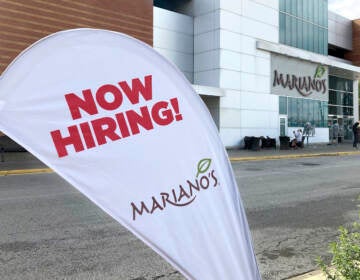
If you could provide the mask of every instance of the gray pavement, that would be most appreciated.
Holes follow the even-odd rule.
[[[178,280],[184,278],[156,254],[111,218],[96,207],[81,194],[54,173],[0,177],[0,271],[1,279],[71,279]],[[356,219],[358,210],[357,198],[360,193],[359,151],[354,151],[350,143],[335,145],[310,145],[298,150],[264,150],[258,151],[228,150],[230,158],[254,158],[261,159],[275,155],[288,156],[299,155],[297,159],[284,159],[275,161],[263,160],[255,162],[248,160],[232,162],[234,172],[246,210],[254,242],[255,250],[263,280],[284,279],[293,275],[316,269],[315,258],[320,255],[327,255],[328,243],[336,238],[338,226],[351,223]],[[39,168],[46,167],[29,153],[5,153],[5,162],[0,163],[0,170]],[[318,154],[349,152],[353,156],[301,158],[301,156],[311,153]]]
[[[4,162],[0,162],[0,171],[5,170],[11,170],[28,169],[40,168],[44,168],[48,167],[44,164],[34,156],[28,152],[5,152],[3,156]]]
[[[258,161],[236,162],[232,164],[246,211],[254,242],[255,250],[263,280],[273,280],[283,279],[312,270],[317,269],[315,259],[319,256],[329,256],[328,249],[328,244],[336,239],[339,225],[347,225],[357,220],[359,211],[357,199],[360,193],[360,154],[351,156],[301,158],[270,161]]]

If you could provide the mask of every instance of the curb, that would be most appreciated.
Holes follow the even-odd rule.
[[[286,159],[303,158],[319,157],[332,156],[345,156],[356,155],[360,155],[360,151],[356,151],[350,152],[336,152],[316,153],[302,154],[298,154],[290,155],[292,154],[284,155],[277,155],[267,156],[247,157],[230,157],[230,161],[232,162],[251,161],[272,160]]]
[[[41,168],[37,169],[28,169],[12,170],[8,170],[0,171],[0,176],[18,175],[31,174],[48,173],[53,173],[53,170],[49,168]]]
[[[300,275],[293,277],[287,278],[287,280],[326,280],[326,276],[324,275],[322,271],[318,270],[317,271],[313,271]]]
[[[360,155],[360,151],[354,151],[352,152],[334,152],[320,153],[298,154],[290,155],[292,154],[284,155],[259,156],[255,157],[229,157],[230,161],[233,162],[257,161],[268,160],[292,159],[299,158],[325,157],[326,156],[343,156]],[[20,175],[31,174],[53,173],[54,171],[49,168],[38,168],[36,169],[28,169],[10,170],[6,170],[0,171],[0,176]]]

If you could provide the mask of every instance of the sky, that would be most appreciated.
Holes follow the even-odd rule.
[[[328,4],[329,10],[330,10],[350,19],[359,19],[360,17],[360,0],[328,0]]]

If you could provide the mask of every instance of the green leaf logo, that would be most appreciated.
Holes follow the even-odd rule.
[[[210,168],[211,163],[211,159],[209,158],[205,158],[201,160],[200,160],[197,166],[197,172],[196,177],[200,176],[198,175],[204,173]]]
[[[314,78],[322,78],[326,71],[326,68],[324,66],[320,65],[316,68],[316,69],[315,73]]]

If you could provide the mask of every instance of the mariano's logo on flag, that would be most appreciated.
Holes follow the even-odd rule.
[[[162,211],[166,209],[166,207],[184,207],[194,202],[200,192],[221,186],[217,176],[215,170],[210,168],[211,166],[211,159],[206,158],[201,160],[200,160],[197,166],[197,173],[195,178],[188,179],[170,190],[164,191],[156,195],[152,196],[148,202],[142,201],[138,203],[131,202],[133,220],[146,213],[151,214],[156,213],[156,211]]]
[[[171,264],[188,279],[216,280],[221,279],[256,280],[260,278],[251,242],[250,232],[234,176],[216,127],[205,105],[181,72],[146,44],[125,35],[111,31],[88,29],[77,29],[56,33],[37,42],[17,57],[3,74],[0,83],[0,129],[50,167],[112,217],[124,226]]]

